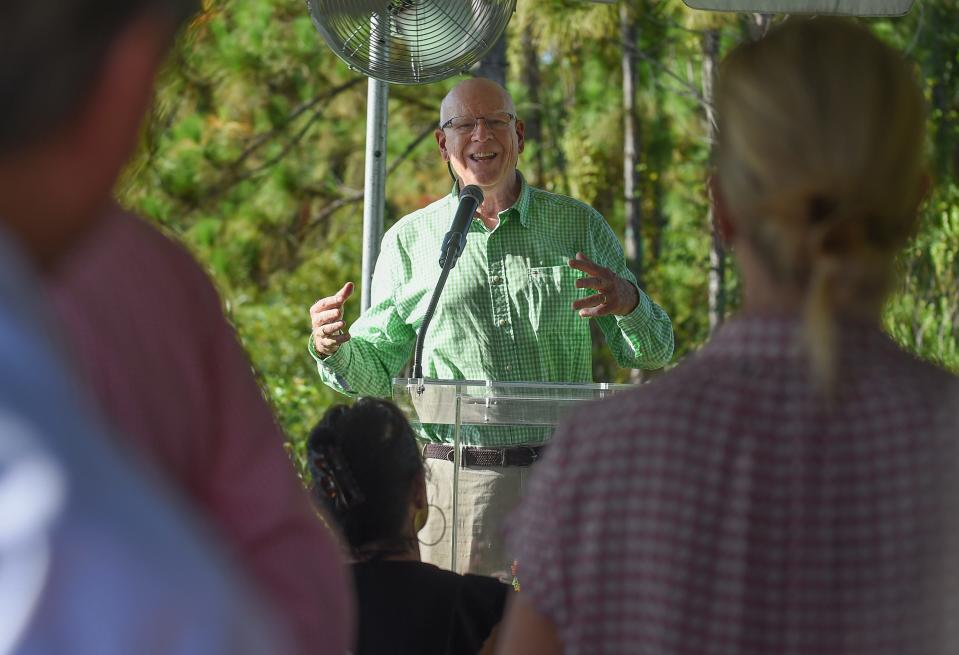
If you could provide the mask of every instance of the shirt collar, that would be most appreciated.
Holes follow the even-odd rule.
[[[511,217],[514,213],[518,214],[521,225],[528,228],[529,222],[530,188],[521,172],[517,169],[516,173],[519,179],[521,187],[520,193],[517,200],[512,207],[499,213],[499,216],[501,220]],[[454,205],[458,202],[459,192],[459,186],[458,181],[454,181],[450,195],[451,201]]]
[[[514,211],[518,213],[521,224],[525,227],[528,227],[529,223],[530,188],[521,172],[517,171],[517,175],[519,179],[521,186],[520,194],[516,202],[510,211]]]

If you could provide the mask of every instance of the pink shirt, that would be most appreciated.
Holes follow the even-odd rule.
[[[284,439],[256,383],[249,362],[222,313],[220,299],[205,274],[187,252],[140,219],[116,209],[103,225],[60,269],[50,287],[65,336],[99,406],[130,443],[212,523],[241,564],[291,622],[303,653],[344,653],[352,641],[353,601],[337,538],[317,518],[283,448]]]
[[[955,620],[946,626],[958,590],[955,533],[959,388],[954,377],[905,353],[876,329],[860,326],[845,328],[837,364],[841,372],[834,404],[824,404],[811,383],[799,344],[799,324],[787,320],[738,319],[728,323],[702,351],[648,386],[578,412],[560,428],[533,475],[529,495],[510,523],[523,595],[555,624],[568,653],[695,655],[921,655],[956,653]]]

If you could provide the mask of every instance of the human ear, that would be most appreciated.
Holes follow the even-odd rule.
[[[434,133],[435,138],[441,154],[442,159],[449,162],[450,156],[446,146],[446,138],[444,130],[440,129],[436,129]]]
[[[425,476],[418,476],[414,482],[412,502],[417,509],[421,509],[427,507],[428,503],[427,498],[427,493],[425,480]]]

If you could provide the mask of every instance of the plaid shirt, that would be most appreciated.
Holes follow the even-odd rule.
[[[595,292],[574,287],[575,280],[585,275],[566,264],[579,251],[636,285],[635,278],[627,268],[620,243],[600,213],[581,202],[533,188],[522,179],[520,196],[513,207],[499,214],[500,224],[491,231],[475,218],[470,227],[465,250],[449,276],[426,339],[423,357],[425,377],[444,379],[485,379],[502,381],[591,382],[591,339],[588,322],[569,306],[573,301]],[[455,192],[398,221],[385,235],[373,279],[371,308],[349,328],[352,338],[333,355],[320,361],[309,342],[322,379],[332,388],[351,395],[391,396],[391,381],[407,363],[439,274],[440,245],[459,203]],[[638,307],[627,316],[605,316],[597,319],[619,366],[631,368],[660,368],[668,362],[673,350],[672,324],[665,312],[640,290]]]
[[[739,319],[727,324],[701,353],[643,388],[578,412],[557,430],[546,457],[533,472],[529,494],[511,520],[510,544],[518,562],[523,594],[555,624],[568,653],[642,653],[652,655],[909,655],[956,652],[955,628],[942,620],[956,611],[956,567],[955,555],[947,562],[940,555],[956,552],[955,532],[957,460],[956,379],[904,353],[876,329],[859,326],[844,330],[837,399],[825,404],[809,382],[806,361],[799,349],[799,325],[786,320]]]

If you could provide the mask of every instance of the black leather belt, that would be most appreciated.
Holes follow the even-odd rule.
[[[461,465],[465,467],[479,467],[498,466],[502,467],[521,466],[531,466],[542,454],[543,446],[514,446],[498,448],[463,446],[461,450]],[[423,457],[431,459],[442,459],[453,462],[454,458],[454,447],[449,445],[430,443],[423,447]]]

